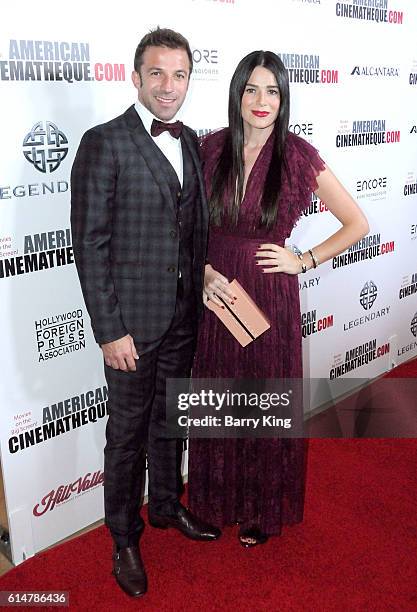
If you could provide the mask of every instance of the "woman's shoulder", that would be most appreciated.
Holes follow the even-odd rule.
[[[314,157],[318,155],[317,149],[312,145],[301,137],[291,132],[288,132],[286,142],[286,147],[288,150],[290,152],[304,158]]]
[[[225,138],[229,128],[221,128],[213,131],[207,134],[200,138],[200,154],[201,160],[205,163],[210,165],[210,162],[215,163],[218,158],[219,157],[223,147]]]
[[[325,164],[318,151],[314,146],[299,136],[289,132],[286,141],[286,160],[292,171],[298,168],[302,171],[313,168],[316,175],[325,169]]]
[[[288,133],[286,141],[285,159],[287,168],[291,178],[289,185],[292,193],[296,193],[301,203],[305,202],[311,192],[318,190],[317,177],[325,168],[325,164],[315,147],[302,138],[292,133]]]
[[[204,135],[199,138],[200,146],[203,148],[214,148],[218,147],[222,145],[229,130],[226,126],[225,128],[219,128],[215,129]]]

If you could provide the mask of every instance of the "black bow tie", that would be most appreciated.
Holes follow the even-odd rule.
[[[151,135],[154,137],[159,136],[162,132],[167,131],[171,134],[171,136],[177,139],[180,137],[183,126],[182,122],[178,121],[171,123],[165,123],[155,119],[153,119],[151,127]]]

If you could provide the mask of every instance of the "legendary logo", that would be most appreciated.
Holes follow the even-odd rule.
[[[354,328],[371,322],[385,316],[389,315],[391,307],[388,305],[380,309],[355,318],[355,319],[343,323],[343,330],[348,331]],[[374,282],[371,280],[366,282],[360,292],[359,301],[364,310],[370,311],[374,304],[378,294],[378,289]]]
[[[299,291],[302,291],[308,289],[312,289],[318,287],[320,280],[321,277],[312,277],[314,278],[310,278],[307,280],[303,280],[301,283],[299,280]]]
[[[365,310],[369,310],[373,305],[377,297],[378,292],[377,287],[372,280],[366,282],[362,289],[360,293],[360,301],[359,299],[361,305]]]
[[[410,328],[411,333],[416,337],[417,337],[417,312],[416,312],[413,317],[411,321]]]
[[[49,121],[44,122],[40,121],[33,126],[31,130],[25,137],[23,143],[23,153],[25,158],[39,171],[44,173],[48,172],[55,172],[67,155],[68,151],[68,140],[64,133],[53,123]]]

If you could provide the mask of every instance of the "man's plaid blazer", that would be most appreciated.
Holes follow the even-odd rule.
[[[115,340],[129,333],[137,342],[151,342],[162,336],[170,325],[175,309],[178,274],[179,232],[176,214],[176,202],[169,188],[167,180],[155,154],[155,144],[145,129],[135,109],[132,105],[124,114],[104,124],[88,130],[82,138],[71,172],[71,222],[75,259],[81,285],[96,341],[101,344]],[[202,293],[208,222],[208,211],[199,159],[197,136],[185,125],[182,134],[191,152],[199,184],[199,196],[195,204],[193,277],[198,313],[203,310]]]

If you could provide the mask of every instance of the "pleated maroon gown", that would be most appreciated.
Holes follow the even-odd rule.
[[[310,205],[312,191],[317,188],[316,177],[325,167],[315,148],[300,138],[289,132],[286,143],[285,155],[290,172],[290,182],[283,173],[279,213],[275,227],[267,230],[257,228],[260,215],[259,200],[271,157],[274,135],[272,134],[262,149],[250,174],[237,225],[224,221],[221,227],[210,226],[208,260],[214,268],[231,280],[236,278],[271,320],[271,329],[243,349],[240,345],[212,312],[207,309],[200,328],[192,376],[198,378],[302,378],[301,322],[299,300],[298,276],[283,273],[263,274],[254,256],[258,244],[273,243],[283,246],[304,209]],[[255,525],[268,535],[279,535],[283,525],[301,522],[303,515],[305,480],[306,441],[302,439],[191,439],[189,458],[189,506],[196,515],[220,527],[238,522],[247,527]],[[214,170],[228,128],[206,136],[202,148],[206,187],[209,194]]]

